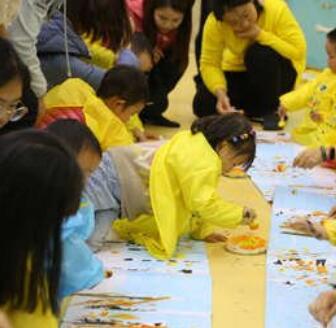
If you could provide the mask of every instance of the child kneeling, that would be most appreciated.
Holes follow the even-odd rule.
[[[142,143],[126,147],[111,148],[103,156],[102,162],[98,169],[89,179],[86,194],[98,210],[111,210],[111,204],[119,203],[121,219],[113,223],[114,230],[124,239],[144,245],[153,256],[162,259],[173,257],[179,239],[182,235],[189,234],[198,239],[204,239],[215,233],[218,228],[234,228],[241,224],[250,224],[255,218],[254,210],[229,203],[222,199],[217,190],[221,175],[228,172],[234,167],[240,166],[247,170],[253,162],[256,148],[255,134],[246,118],[238,113],[231,113],[221,116],[211,116],[197,120],[192,126],[190,131],[180,132],[167,142]]]

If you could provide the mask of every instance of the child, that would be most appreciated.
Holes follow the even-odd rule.
[[[125,49],[121,51],[118,57],[116,64],[119,65],[126,65],[133,66],[138,68],[142,71],[146,73],[151,71],[153,67],[153,50],[152,46],[146,36],[142,33],[137,32],[133,34],[131,41],[130,49]]]
[[[293,89],[295,83],[300,77],[305,67],[305,57],[306,45],[303,32],[285,1],[281,0],[214,0],[213,5],[213,13],[209,15],[204,28],[200,65],[200,69],[203,82],[199,83],[194,101],[194,113],[200,117],[216,114],[221,114],[234,108],[244,110],[247,116],[263,121],[263,128],[267,130],[278,130],[279,117],[277,113],[279,105],[279,96]]]
[[[293,139],[297,142],[305,145],[314,146],[330,146],[335,144],[336,140],[336,50],[336,28],[327,34],[326,47],[329,68],[325,69],[316,79],[306,84],[300,88],[290,93],[283,95],[280,99],[281,104],[280,111],[280,115],[285,116],[286,112],[294,111],[308,106],[309,110],[306,115],[304,121],[296,128],[292,131]]]
[[[47,110],[46,114],[41,119],[38,124],[39,127],[43,127],[60,118],[71,118],[76,119],[87,125],[92,131],[98,140],[103,150],[105,150],[109,147],[132,144],[135,140],[135,136],[140,137],[144,134],[142,125],[135,115],[141,111],[145,104],[148,93],[147,81],[145,75],[135,67],[119,66],[108,71],[105,75],[101,84],[96,94],[90,86],[81,80],[77,79],[70,79],[66,81],[61,85],[50,90],[44,100]]]
[[[4,265],[0,265],[0,308],[5,311],[14,327],[37,328],[58,328],[57,316],[59,312],[57,293],[59,289],[60,271],[62,261],[61,228],[66,218],[77,212],[83,187],[83,178],[79,167],[72,153],[58,139],[46,132],[33,130],[24,130],[10,133],[0,137],[0,202],[2,227],[0,231],[0,248]]]
[[[89,198],[94,202],[96,209],[108,210],[115,197],[121,204],[121,217],[125,219],[114,222],[114,228],[122,238],[144,245],[152,255],[162,259],[171,258],[174,254],[178,240],[182,235],[190,233],[196,238],[205,239],[215,234],[218,227],[234,228],[241,224],[250,224],[255,218],[254,210],[226,202],[222,199],[217,190],[220,176],[236,166],[241,166],[247,169],[252,164],[255,154],[255,134],[247,120],[237,112],[221,116],[213,116],[196,121],[192,126],[191,130],[178,133],[168,142],[147,143],[110,149],[104,154],[102,163],[89,181],[86,191]],[[115,193],[120,189],[119,195]]]
[[[34,124],[37,114],[37,102],[36,98],[29,89],[30,78],[29,73],[25,65],[22,63],[13,47],[9,41],[3,38],[0,38],[0,60],[2,64],[0,68],[0,133],[2,134],[14,130],[31,126]]]
[[[61,299],[75,292],[92,287],[98,283],[104,278],[103,267],[101,262],[95,256],[92,251],[86,243],[94,232],[95,225],[94,210],[92,204],[84,197],[82,197],[80,208],[76,215],[69,218],[62,224],[62,233],[63,258],[60,284],[59,297]],[[57,121],[48,126],[47,130],[60,139],[74,152],[85,179],[87,179],[100,163],[102,154],[100,146],[97,140],[89,128],[77,121],[65,119]]]
[[[154,49],[153,57],[155,66],[149,75],[150,105],[147,105],[141,115],[141,119],[145,122],[156,125],[171,127],[179,127],[178,123],[166,119],[162,114],[168,107],[168,95],[174,88],[182,76],[188,64],[190,37],[191,33],[193,0],[127,0],[126,3],[128,7],[129,13],[134,25],[135,31],[144,33],[151,43]]]

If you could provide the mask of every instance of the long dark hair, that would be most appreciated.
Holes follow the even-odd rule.
[[[76,120],[72,119],[63,119],[59,120],[56,120],[45,129],[62,140],[73,151],[76,156],[83,150],[87,150],[88,149],[92,151],[100,157],[102,157],[102,150],[98,140],[89,127],[83,124]]]
[[[3,263],[0,267],[0,308],[5,306],[10,310],[23,310],[31,313],[41,304],[44,311],[50,308],[56,314],[58,310],[57,294],[58,290],[62,255],[61,246],[61,228],[63,220],[78,211],[83,184],[82,174],[73,154],[61,141],[47,132],[29,129],[17,132],[12,132],[0,137],[0,202],[1,214],[0,245]]]
[[[187,66],[189,57],[189,47],[191,35],[192,21],[192,8],[195,0],[144,0],[144,15],[143,26],[144,32],[152,44],[154,46],[155,46],[157,34],[157,30],[154,18],[154,11],[159,8],[165,7],[169,7],[175,10],[184,14],[184,18],[182,22],[177,31],[177,38],[175,43],[172,49],[172,59],[178,66],[180,71],[183,72]]]
[[[192,134],[201,133],[204,135],[208,142],[215,151],[217,151],[220,144],[224,141],[228,142],[235,151],[237,155],[247,155],[248,159],[245,165],[246,170],[251,166],[255,157],[256,149],[256,138],[251,124],[241,113],[228,113],[224,115],[214,115],[198,119],[192,124],[191,129]]]
[[[223,19],[224,14],[229,10],[241,5],[248,4],[246,3],[252,2],[255,6],[258,13],[259,14],[262,12],[263,8],[259,1],[257,0],[213,0],[213,11],[215,16],[217,20],[222,21]]]
[[[67,16],[70,20],[76,32],[86,34],[91,37],[91,41],[93,42],[101,40],[110,47],[113,51],[117,51],[121,48],[127,47],[131,39],[132,31],[126,7],[124,0],[67,0]]]

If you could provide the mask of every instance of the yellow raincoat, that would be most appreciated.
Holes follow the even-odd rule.
[[[150,170],[149,191],[153,215],[143,215],[132,221],[125,219],[115,221],[114,228],[122,238],[144,245],[153,256],[162,259],[173,257],[179,239],[182,235],[190,233],[197,238],[203,238],[213,232],[215,227],[234,228],[242,222],[243,207],[224,201],[217,190],[218,185],[222,171],[222,164],[219,157],[206,140],[201,132],[193,136],[189,130],[177,134],[156,152]]]
[[[90,128],[97,138],[103,150],[112,147],[132,144],[135,140],[131,131],[136,127],[143,131],[143,127],[137,115],[133,116],[130,121],[126,124],[119,119],[106,105],[103,100],[97,97],[95,91],[86,83],[80,79],[69,79],[60,85],[55,87],[48,92],[44,99],[45,107],[47,108],[46,113],[51,112],[56,108],[64,107],[64,109],[71,110],[71,107],[76,108],[82,108],[86,124]]]
[[[314,146],[318,146],[322,145],[329,146],[334,146],[336,142],[336,74],[329,69],[325,69],[316,79],[291,92],[284,95],[280,98],[281,105],[283,105],[289,112],[302,109],[308,105],[309,108],[301,124],[292,131],[293,139],[297,142],[305,145]],[[323,121],[320,123],[315,122],[309,117],[312,111],[319,113],[322,117]]]

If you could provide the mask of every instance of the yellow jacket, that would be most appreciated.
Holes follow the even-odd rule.
[[[154,216],[143,215],[133,221],[125,219],[117,220],[114,224],[115,230],[125,239],[131,240],[146,246],[149,252],[157,258],[166,259],[174,255],[179,237],[188,233],[195,234],[199,239],[214,231],[214,227],[233,228],[239,225],[242,221],[243,207],[224,201],[217,190],[218,185],[222,170],[221,160],[201,133],[193,135],[188,130],[177,134],[157,151],[150,169],[149,187],[151,204]]]
[[[246,49],[251,45],[251,41],[237,37],[234,33],[230,25],[225,22],[216,20],[215,16],[212,13],[207,20],[204,29],[200,67],[201,74],[204,81],[209,90],[213,93],[218,89],[226,89],[227,87],[223,71],[245,71],[244,58]],[[271,47],[282,56],[291,60],[297,72],[299,77],[305,68],[306,46],[304,35],[298,23],[285,2],[282,0],[264,0],[263,9],[258,21],[258,26],[262,29],[256,41],[260,44]]]
[[[64,107],[64,110],[71,110],[71,107],[77,108],[81,108],[84,115],[85,122],[95,135],[100,143],[101,147],[105,150],[110,147],[132,144],[134,141],[133,135],[128,128],[128,124],[131,129],[138,127],[142,129],[141,123],[137,116],[133,117],[127,125],[119,119],[106,105],[101,99],[97,97],[94,90],[86,83],[79,79],[68,79],[62,84],[51,89],[44,98],[45,105],[47,109],[46,114],[51,113],[57,108],[58,109]]]
[[[94,65],[98,66],[105,69],[109,69],[115,66],[115,64],[117,57],[115,53],[110,49],[109,49],[102,44],[102,42],[98,41],[92,42],[90,37],[83,34],[82,38],[84,42],[89,50],[91,57],[91,58],[90,62]]]
[[[294,140],[299,143],[311,146],[317,146],[324,145],[328,146],[335,145],[336,141],[336,74],[329,69],[325,69],[315,80],[311,81],[294,91],[283,95],[280,99],[281,104],[289,111],[293,111],[301,109],[305,107],[309,108],[303,120],[299,126],[293,130],[292,135]],[[314,122],[310,117],[310,113],[313,111],[322,115],[323,121],[320,123]]]

